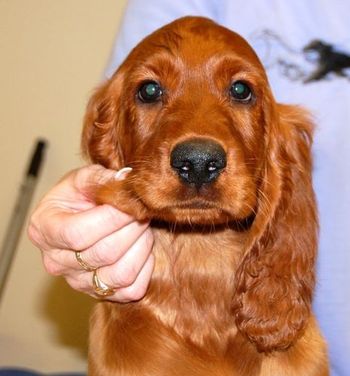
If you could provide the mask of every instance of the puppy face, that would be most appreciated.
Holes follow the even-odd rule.
[[[113,196],[113,204],[117,201],[121,189],[127,191],[133,201],[150,217],[168,221],[215,224],[244,219],[251,216],[256,210],[259,186],[267,147],[267,137],[273,102],[265,72],[255,53],[243,38],[207,19],[187,17],[176,21],[155,32],[140,43],[130,54],[113,77],[96,92],[89,105],[85,123],[83,145],[94,161],[115,169],[127,166],[134,168],[122,186],[110,186],[102,201],[111,201],[107,196]]]

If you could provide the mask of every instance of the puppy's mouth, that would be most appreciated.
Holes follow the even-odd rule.
[[[253,216],[252,211],[247,211],[236,216],[229,207],[224,207],[214,202],[210,202],[198,199],[166,205],[153,211],[151,215],[152,219],[173,223],[197,225],[220,225],[232,223],[250,223]],[[243,227],[240,224],[239,227]]]
[[[194,200],[191,202],[186,202],[174,205],[173,207],[174,209],[191,210],[202,210],[217,209],[216,205],[215,205],[212,203],[207,202],[199,200]]]

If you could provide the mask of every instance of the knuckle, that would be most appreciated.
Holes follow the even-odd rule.
[[[65,277],[66,281],[70,287],[71,287],[75,290],[84,292],[85,290],[82,285],[82,284],[79,280],[72,277]]]
[[[83,185],[90,184],[96,184],[96,182],[103,181],[103,179],[105,175],[107,170],[102,166],[97,164],[94,164],[86,166],[76,170],[73,177],[75,186],[80,187],[82,187],[82,183]]]
[[[83,167],[76,169],[72,171],[72,175],[75,180],[76,183],[80,183],[82,181],[86,181],[90,175],[96,173],[98,169],[99,165],[93,164],[91,165],[83,166]]]
[[[28,237],[34,245],[40,248],[42,238],[40,233],[33,222],[31,221],[28,226],[27,229],[27,233]]]
[[[129,286],[133,284],[138,274],[134,267],[130,265],[124,265],[120,267],[119,272],[115,273],[114,281],[117,286],[125,287]]]
[[[105,210],[104,221],[105,221],[114,225],[116,229],[122,228],[124,224],[125,225],[127,215],[118,211],[117,209],[110,205],[104,205],[104,212]]]
[[[117,257],[116,253],[113,248],[113,246],[103,239],[102,241],[100,241],[98,245],[92,247],[91,250],[91,257],[94,263],[101,266],[109,265],[117,261]]]
[[[59,264],[58,264],[54,262],[49,258],[47,257],[43,257],[43,264],[45,269],[47,273],[53,276],[58,276],[62,275],[62,269]]]
[[[134,284],[128,287],[123,290],[123,298],[127,301],[136,301],[142,299],[145,295],[147,290],[147,286],[141,285],[137,286]]]
[[[65,245],[67,249],[77,250],[75,251],[82,250],[84,247],[84,240],[83,235],[77,226],[69,225],[65,226],[62,226],[60,230],[59,235],[61,240]]]

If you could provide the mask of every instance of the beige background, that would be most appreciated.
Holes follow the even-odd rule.
[[[67,171],[83,163],[79,154],[80,128],[85,105],[92,89],[100,80],[112,46],[126,0],[0,0],[0,127],[1,131],[0,148],[1,174],[0,215],[0,240],[3,239],[19,186],[36,138],[43,137],[50,143],[44,168],[35,193],[32,207],[45,192]],[[62,279],[50,277],[43,271],[39,253],[30,243],[23,232],[19,243],[15,260],[3,299],[0,303],[0,366],[17,366],[28,367],[45,372],[74,370],[78,371],[86,369],[86,351],[87,319],[93,300],[71,290]]]

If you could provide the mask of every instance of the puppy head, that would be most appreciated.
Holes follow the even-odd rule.
[[[214,224],[245,220],[255,214],[258,204],[258,194],[266,159],[268,139],[276,105],[271,94],[265,72],[257,56],[245,40],[237,34],[207,19],[198,17],[187,17],[175,21],[153,33],[136,46],[115,74],[96,91],[89,103],[83,133],[83,149],[90,157],[92,161],[114,169],[129,166],[133,169],[124,182],[109,182],[98,193],[99,201],[112,204],[140,218],[155,218],[167,221]]]

